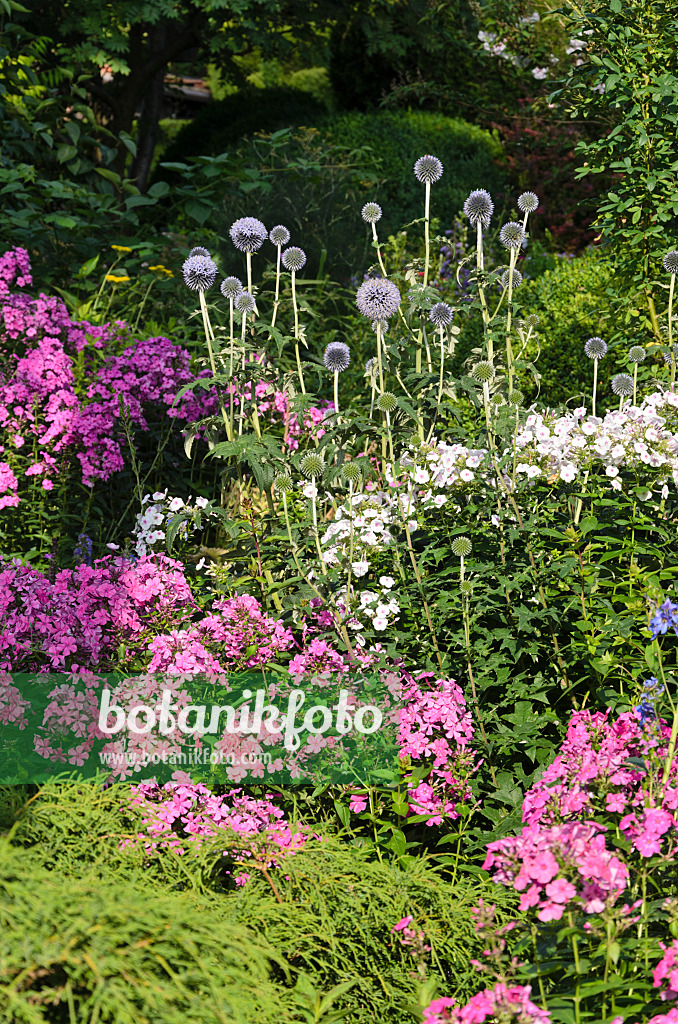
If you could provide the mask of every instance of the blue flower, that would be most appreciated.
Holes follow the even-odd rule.
[[[669,628],[673,628],[678,637],[678,606],[667,599],[664,603],[659,606],[651,620],[650,624],[652,631],[652,640],[656,639],[659,634],[665,634]]]
[[[664,686],[658,682],[657,677],[651,676],[643,682],[643,686],[644,696],[649,700],[653,700],[664,692]]]
[[[641,727],[649,720],[657,720],[657,714],[653,701],[643,698],[640,705],[634,708],[634,712],[639,719]]]

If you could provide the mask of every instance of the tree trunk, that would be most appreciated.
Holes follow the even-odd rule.
[[[141,110],[137,135],[137,150],[131,166],[129,177],[142,193],[146,191],[158,133],[159,120],[162,112],[165,66],[156,71],[146,88],[141,105]],[[154,52],[162,52],[167,44],[167,34],[166,25],[155,26],[149,37],[149,45]]]

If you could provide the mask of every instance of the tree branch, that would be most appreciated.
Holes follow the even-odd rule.
[[[119,116],[120,112],[120,107],[118,102],[104,86],[94,76],[87,82],[87,89],[103,102],[109,106],[115,116]]]

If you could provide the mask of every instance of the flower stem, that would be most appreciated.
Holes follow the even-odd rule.
[[[296,271],[291,271],[291,284],[294,315],[294,324],[295,352],[301,390],[304,395],[306,394],[299,352],[299,324],[298,309],[296,295]]]

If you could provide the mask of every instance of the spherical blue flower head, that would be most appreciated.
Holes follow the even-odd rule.
[[[332,342],[327,345],[324,353],[323,360],[325,367],[329,370],[339,372],[343,372],[348,368],[350,361],[350,349],[345,343],[337,342]]]
[[[618,397],[627,397],[633,395],[634,387],[633,378],[630,374],[620,373],[614,376],[611,381],[611,388],[614,394]]]
[[[269,234],[269,238],[272,243],[277,246],[288,245],[290,238],[290,231],[283,225],[276,225],[271,230]]]
[[[297,272],[303,268],[306,262],[306,255],[301,248],[295,246],[287,249],[282,253],[281,261],[286,270],[290,272]]]
[[[261,221],[252,217],[245,217],[237,220],[231,227],[229,233],[235,247],[241,251],[250,253],[258,251],[269,236],[267,230]]]
[[[657,609],[653,617],[650,622],[650,626],[652,630],[652,640],[656,639],[659,634],[665,634],[669,628],[673,628],[678,637],[678,606],[670,601],[670,599],[666,599]]]
[[[523,277],[520,271],[514,269],[512,273],[512,289],[517,288],[522,283]],[[507,268],[502,274],[500,281],[503,288],[507,289],[509,285],[509,280],[511,273],[510,268]]]
[[[218,270],[216,263],[209,257],[199,255],[188,258],[184,263],[182,269],[186,285],[191,289],[196,291],[203,292],[209,289],[214,283]]]
[[[453,310],[446,302],[440,302],[433,305],[428,315],[428,319],[437,327],[443,327],[448,325],[452,322],[453,316]]]
[[[678,251],[673,250],[667,253],[663,258],[662,264],[665,271],[671,274],[678,274]]]
[[[236,276],[231,276],[226,278],[221,282],[220,289],[223,296],[230,300],[235,300],[243,290],[243,284]]]
[[[248,291],[242,291],[237,297],[235,301],[235,308],[242,314],[251,314],[255,309],[255,299]]]
[[[522,245],[525,235],[522,225],[518,222],[508,222],[502,226],[500,233],[500,241],[503,246],[508,249],[519,249]]]
[[[594,336],[587,341],[584,347],[585,355],[591,359],[598,360],[604,357],[607,352],[607,344],[603,339],[598,336]]]
[[[443,171],[443,166],[441,161],[435,157],[427,154],[417,159],[414,166],[414,172],[415,176],[420,183],[433,183],[438,181],[442,175]]]
[[[375,202],[368,202],[363,207],[361,213],[362,219],[367,223],[372,224],[377,222],[382,217],[382,208]]]
[[[189,258],[194,256],[198,256],[211,257],[211,253],[205,247],[198,246],[191,249],[189,253]]]
[[[397,312],[401,302],[401,295],[396,285],[384,278],[370,278],[361,284],[356,294],[356,304],[360,312],[371,320],[387,320]]]
[[[476,228],[479,222],[484,229],[488,229],[494,208],[493,202],[489,193],[483,189],[479,189],[471,192],[464,203],[463,212],[469,219],[472,226]]]
[[[536,211],[539,205],[539,198],[534,192],[526,191],[519,196],[517,203],[519,210],[523,213],[531,213]]]

